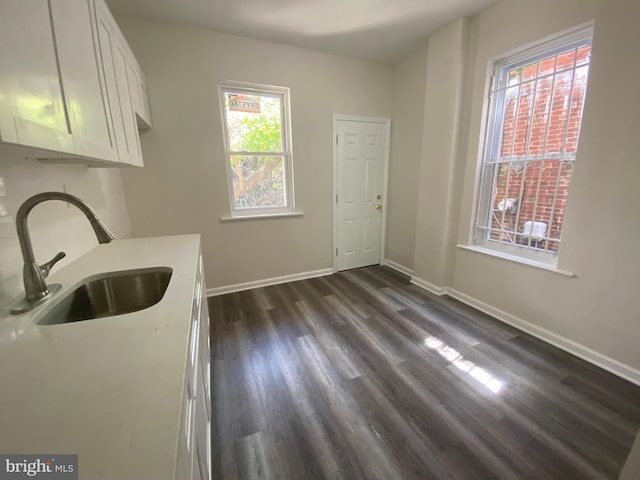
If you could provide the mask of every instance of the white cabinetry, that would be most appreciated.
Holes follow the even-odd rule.
[[[118,162],[118,152],[113,131],[113,124],[109,109],[107,92],[103,81],[104,77],[97,61],[97,46],[94,42],[93,13],[93,0],[56,0],[51,2],[51,13],[60,69],[71,130],[76,147],[75,151],[85,157]]]
[[[24,156],[51,160],[113,166],[130,165],[143,166],[136,112],[146,130],[151,126],[144,76],[103,0],[3,0],[0,4],[0,143],[19,147]],[[130,65],[136,75],[135,81],[129,78]]]
[[[56,56],[56,51],[48,2],[41,0],[3,0],[0,10],[0,141],[58,151],[75,152],[75,147],[71,133]]]
[[[194,296],[189,337],[189,345],[183,392],[182,406],[175,478],[179,480],[211,480],[211,421],[209,319],[201,255],[200,259]]]
[[[132,90],[128,77],[127,57],[129,56],[128,49],[124,40],[112,16],[103,0],[95,0],[98,39],[101,55],[102,67],[107,78],[107,90],[112,114],[116,128],[116,139],[120,161],[129,165],[142,166],[143,163],[138,130],[133,105],[133,99]]]
[[[145,78],[143,72],[132,55],[128,64],[128,71],[129,83],[131,90],[133,107],[136,114],[137,123],[139,130],[147,130],[151,128],[151,118]]]

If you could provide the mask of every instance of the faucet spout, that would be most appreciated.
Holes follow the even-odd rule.
[[[97,216],[93,209],[85,202],[76,196],[62,192],[44,192],[28,198],[20,207],[16,216],[16,225],[18,237],[24,262],[23,272],[25,292],[25,298],[10,310],[12,314],[23,313],[30,310],[39,304],[49,299],[59,287],[47,286],[43,272],[49,270],[53,264],[64,256],[57,255],[53,261],[45,264],[44,268],[38,265],[35,258],[27,222],[29,214],[36,205],[49,200],[57,200],[69,203],[80,209],[89,221],[100,244],[111,242],[115,237]]]

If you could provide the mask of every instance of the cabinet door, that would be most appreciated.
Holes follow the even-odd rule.
[[[109,115],[112,121],[114,137],[119,161],[126,161],[126,158],[122,158],[126,149],[126,137],[124,123],[116,79],[115,66],[113,54],[113,47],[114,42],[110,15],[105,6],[101,1],[95,1],[96,31],[98,43],[99,59],[105,82]]]
[[[203,382],[203,375],[200,373],[196,392],[195,421],[194,437],[195,455],[193,465],[194,471],[198,469],[202,479],[210,479],[210,423],[207,417],[205,398],[205,390]]]
[[[123,120],[126,139],[126,151],[124,154],[126,158],[126,163],[136,166],[143,166],[142,155],[139,140],[139,135],[133,107],[131,89],[127,71],[127,61],[126,50],[123,44],[118,37],[115,37],[113,47],[114,64],[119,97]],[[123,155],[121,151],[121,161]]]
[[[118,162],[118,155],[103,77],[103,73],[99,65],[97,52],[95,48],[91,0],[56,0],[51,3],[52,22],[58,55],[58,59],[73,136],[80,152],[83,156],[95,159]]]
[[[134,113],[138,114],[142,111],[141,103],[141,99],[139,90],[138,85],[139,85],[138,74],[132,61],[128,61],[127,68],[128,81],[130,86],[130,90],[133,110],[134,110]]]
[[[199,439],[197,443],[200,447],[200,454],[201,468],[204,478],[209,479],[212,471],[211,446],[211,393],[210,389],[211,381],[210,359],[211,361],[210,344],[210,332],[208,306],[206,294],[206,286],[202,258],[200,253],[199,264],[199,292],[195,294],[200,295],[200,343],[199,347],[200,353],[200,379],[201,385],[198,392],[201,406],[200,409],[205,411],[198,417],[203,429],[199,433]]]
[[[192,480],[211,480],[208,472],[206,469],[205,461],[202,459],[203,455],[202,450],[199,445],[196,445],[193,471]]]
[[[146,124],[146,128],[150,129],[152,125],[151,122],[151,114],[150,110],[148,92],[144,75],[139,71],[139,89],[141,101],[141,107],[142,111],[140,112],[142,118]]]
[[[203,291],[201,291],[202,298],[201,303],[199,325],[200,323],[200,343],[199,347],[200,367],[203,379],[203,391],[207,413],[207,417],[210,421],[211,416],[210,393],[210,362],[209,329],[208,325],[209,321],[207,301]]]
[[[1,141],[60,152],[75,153],[68,114],[64,100],[61,79],[56,60],[55,45],[50,17],[49,4],[46,0],[3,0],[0,21],[0,135]]]
[[[104,73],[109,106],[113,123],[119,161],[124,164],[139,166],[143,166],[142,157],[132,103],[127,74],[125,51],[119,32],[111,14],[102,0],[95,0],[96,24],[101,61]]]
[[[151,125],[148,98],[145,80],[143,75],[136,62],[132,59],[128,65],[128,71],[130,84],[132,91],[133,104],[136,115],[137,124],[139,129],[146,130],[150,129]]]
[[[176,456],[176,465],[175,480],[191,480],[192,466],[192,442],[191,438],[193,434],[192,428],[195,402],[195,398],[191,398],[185,385],[183,389],[182,406],[180,422],[180,426]]]

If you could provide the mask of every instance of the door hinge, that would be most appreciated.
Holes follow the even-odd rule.
[[[336,256],[338,256],[338,248],[336,248]]]
[[[336,133],[336,144],[340,143],[339,142],[339,137]]]
[[[338,196],[336,193],[336,205],[338,202]]]

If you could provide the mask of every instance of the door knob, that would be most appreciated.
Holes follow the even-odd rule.
[[[380,204],[378,204],[374,207],[379,210],[382,209],[382,205]]]

